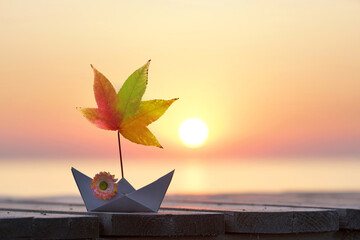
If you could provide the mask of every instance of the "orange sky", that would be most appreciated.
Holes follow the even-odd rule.
[[[205,158],[225,158],[291,156],[321,157],[334,156],[360,156],[360,3],[356,1],[302,1],[267,1],[204,1],[88,1],[23,1],[0,1],[0,110],[0,158],[35,157],[117,157],[116,133],[98,129],[92,125],[75,110],[77,106],[94,107],[92,64],[108,77],[118,90],[126,77],[150,59],[149,83],[144,99],[180,97],[161,119],[152,124],[150,128],[165,149],[140,146],[123,140],[123,150],[126,157],[182,158],[186,157]],[[182,144],[177,133],[180,122],[189,117],[198,117],[208,124],[210,134],[207,143],[200,148],[190,149]]]

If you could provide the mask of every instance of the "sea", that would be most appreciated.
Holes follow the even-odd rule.
[[[175,173],[168,190],[168,194],[212,194],[235,193],[270,193],[293,192],[343,192],[360,191],[360,158],[277,158],[251,159],[231,159],[213,160],[199,159],[163,160],[124,159],[124,177],[137,189],[146,185],[175,169]],[[92,178],[98,172],[105,171],[115,174],[116,178],[121,178],[119,159],[67,159],[0,159],[0,196],[20,197],[74,196],[79,194],[71,172],[71,166]]]

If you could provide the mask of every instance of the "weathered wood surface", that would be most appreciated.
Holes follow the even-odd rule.
[[[234,204],[259,205],[302,207],[320,207],[343,208],[349,208],[360,209],[360,193],[346,192],[342,193],[290,193],[268,194],[231,194],[201,195],[172,195],[166,196],[165,201],[174,202],[172,201],[193,202],[221,203]]]
[[[75,239],[176,239],[212,239],[216,240],[229,239],[354,239],[360,239],[359,231],[360,227],[360,194],[356,193],[344,194],[289,194],[244,194],[222,195],[189,195],[167,196],[159,213],[87,213],[80,197],[64,197],[33,199],[10,198],[0,197],[0,239],[26,238]],[[21,231],[16,230],[22,225]],[[56,229],[52,226],[60,226]]]
[[[190,203],[180,203],[168,202],[163,204],[162,208],[156,216],[160,216],[166,210],[176,210],[180,213],[189,213],[189,211],[197,211],[197,215],[201,215],[208,219],[208,214],[204,216],[204,212],[224,213],[224,219],[226,223],[224,231],[236,233],[288,233],[311,232],[316,232],[337,231],[339,228],[339,218],[336,210],[329,210],[313,208],[299,208],[283,207],[240,205],[214,204]],[[45,211],[53,213],[69,213],[80,214],[86,212],[84,205],[68,205],[51,203],[39,204],[32,202],[12,201],[14,202],[4,202],[0,205],[3,209],[10,210]],[[133,235],[127,228],[122,230],[118,230],[118,234],[123,235]],[[118,222],[121,222],[121,217],[125,216],[129,218],[126,214],[117,215]],[[156,217],[147,214],[151,219],[158,220]],[[141,217],[135,216],[134,222]],[[195,217],[190,215],[189,220]],[[105,233],[111,235],[116,235],[114,234]]]
[[[224,213],[225,223],[226,221],[225,230],[226,232],[237,233],[291,233],[314,232],[318,232],[339,231],[339,216],[336,210],[312,208],[302,208],[263,206],[241,205],[216,204],[202,203],[189,203],[165,202],[162,207],[166,209],[186,210],[198,210],[220,212]]]
[[[93,238],[99,236],[99,221],[96,216],[86,215],[78,215],[56,214],[41,212],[5,211],[0,211],[0,239],[7,238],[13,239],[14,238],[26,238],[24,237],[42,239],[70,239]]]
[[[360,230],[360,193],[348,192],[342,193],[292,193],[270,194],[229,194],[207,195],[181,195],[181,197],[176,195],[168,196],[165,202],[186,203],[217,204],[241,205],[260,206],[274,206],[298,208],[309,208],[332,209],[336,210],[339,215],[339,228],[349,230]]]
[[[140,238],[136,238],[136,240],[167,240],[171,239],[178,240],[356,240],[360,239],[360,235],[358,232],[344,231],[339,231],[337,232],[311,233],[287,234],[228,234],[216,236],[206,237],[199,236],[195,237],[174,237],[170,238],[166,237],[155,237],[147,238],[149,237]],[[134,237],[120,237],[118,238],[111,238],[111,240],[134,240]],[[110,238],[100,238],[97,240],[110,240]]]
[[[42,216],[39,214],[50,216],[62,214],[71,221],[79,215],[88,216],[94,216],[100,223],[100,227],[96,227],[99,231],[98,235],[105,236],[213,236],[223,234],[225,230],[224,225],[224,219],[223,214],[219,213],[209,212],[204,211],[200,212],[168,210],[161,210],[157,213],[98,213],[94,212],[88,213],[84,206],[62,204],[56,203],[41,203],[39,204],[35,201],[19,201],[13,200],[9,202],[3,201],[0,202],[0,211],[4,211],[20,215],[29,215]]]
[[[200,213],[168,211],[157,214],[151,213],[146,214],[142,213],[136,214],[100,214],[102,221],[102,235],[107,236],[167,236],[171,237],[180,236],[214,236],[226,233],[225,232],[224,227],[224,219],[222,214]]]

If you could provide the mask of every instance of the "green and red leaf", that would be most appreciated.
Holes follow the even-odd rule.
[[[130,75],[117,94],[113,86],[107,78],[95,68],[91,65],[94,72],[94,93],[98,108],[77,108],[87,119],[101,129],[119,131],[124,137],[133,142],[144,145],[162,147],[154,136],[146,126],[155,121],[162,116],[169,107],[177,98],[169,100],[159,100],[141,101],[142,97],[145,92],[148,79],[148,70],[150,61]]]

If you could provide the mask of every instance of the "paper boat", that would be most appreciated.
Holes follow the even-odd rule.
[[[90,188],[92,179],[74,168],[71,168],[72,172],[87,210],[93,212],[157,212],[159,209],[173,176],[175,170],[172,171],[150,184],[140,189],[136,190],[134,188],[124,177],[118,181],[118,190],[115,196],[108,200],[98,199]]]

